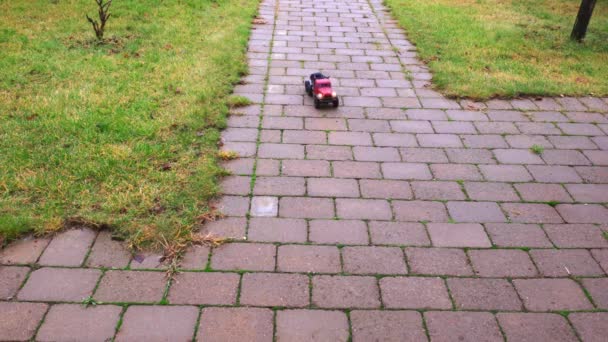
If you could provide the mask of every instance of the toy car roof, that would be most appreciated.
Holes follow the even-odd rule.
[[[324,75],[320,72],[316,72],[318,73],[314,73],[310,75],[310,78],[313,79],[328,79],[329,77]]]
[[[329,79],[328,78],[325,78],[321,79],[316,79],[315,81],[316,83],[329,84],[331,83]]]

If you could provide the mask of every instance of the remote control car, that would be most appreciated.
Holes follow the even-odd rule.
[[[321,72],[310,74],[310,80],[305,80],[305,89],[309,96],[313,96],[315,108],[320,108],[321,104],[332,104],[334,108],[339,106],[339,100],[335,91],[332,90],[331,83],[328,76],[323,75]]]

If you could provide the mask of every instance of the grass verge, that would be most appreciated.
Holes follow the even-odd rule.
[[[193,227],[213,211],[208,202],[217,192],[217,177],[223,173],[217,162],[218,129],[224,128],[229,94],[247,68],[245,55],[251,21],[256,12],[258,1],[240,0],[124,0],[113,2],[104,44],[97,44],[85,14],[95,15],[95,2],[91,0],[15,0],[0,2],[0,164],[0,239],[9,240],[28,232],[42,233],[56,231],[71,223],[110,227],[137,248],[156,248],[190,236]]]
[[[495,97],[515,97],[521,95],[588,95],[607,96],[608,89],[608,6],[597,5],[584,43],[570,42],[569,37],[581,0],[384,0],[406,32],[409,39],[417,46],[420,57],[427,63],[434,74],[433,84],[448,96],[484,99]]]

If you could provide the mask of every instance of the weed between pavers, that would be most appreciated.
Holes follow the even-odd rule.
[[[530,150],[534,153],[538,155],[541,155],[544,151],[544,147],[540,145],[535,144],[531,146]]]
[[[542,203],[546,204],[552,207],[555,207],[561,203],[557,201],[549,201],[547,202],[539,202]]]
[[[86,308],[90,306],[95,306],[99,303],[91,296],[87,296],[89,297],[84,298],[82,302],[82,305]]]

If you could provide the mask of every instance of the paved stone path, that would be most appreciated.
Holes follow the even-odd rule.
[[[0,340],[59,340],[201,341],[320,341],[422,340],[603,341],[608,335],[608,208],[608,100],[595,98],[549,98],[477,103],[448,100],[428,88],[431,76],[379,0],[333,1],[265,0],[250,40],[250,74],[235,91],[259,103],[234,112],[223,135],[225,149],[237,151],[243,157],[225,164],[235,174],[221,182],[225,195],[218,205],[228,217],[205,227],[208,232],[241,240],[213,249],[198,247],[188,252],[180,266],[185,270],[168,282],[156,256],[133,258],[107,234],[75,229],[51,239],[23,240],[0,252]],[[303,76],[319,70],[330,74],[343,102],[339,109],[315,110],[309,97],[303,95]],[[80,304],[88,297],[101,304],[86,309]]]

